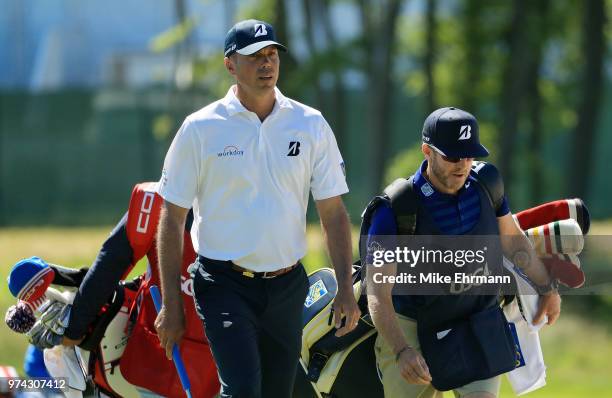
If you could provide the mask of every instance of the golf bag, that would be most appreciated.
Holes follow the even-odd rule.
[[[134,323],[130,318],[131,311],[137,299],[141,279],[140,277],[130,281],[121,281],[107,302],[102,308],[89,328],[85,338],[75,349],[76,355],[81,369],[85,387],[84,396],[107,396],[111,397],[136,398],[141,396],[134,385],[125,380],[120,369],[120,362],[131,332],[130,326]],[[82,281],[83,275],[69,278],[69,283],[61,282],[64,287],[78,287]],[[59,279],[71,273],[68,269],[51,265]],[[133,311],[132,316],[137,315]]]
[[[362,315],[355,329],[343,337],[335,337],[336,330],[332,321],[331,305],[337,292],[337,282],[331,268],[321,268],[309,274],[310,288],[304,306],[303,313],[304,325],[301,356],[293,394],[293,398],[330,397],[353,397],[358,396],[383,397],[383,390],[379,380],[374,353],[374,344],[376,333],[368,314],[366,296],[361,294],[360,262],[353,265],[353,279],[354,293],[359,305]],[[354,382],[358,376],[359,383]]]
[[[126,398],[141,397],[135,386],[127,381],[120,370],[121,360],[130,335],[130,311],[135,302],[141,280],[138,278],[132,282],[120,283],[110,300],[103,308],[101,313],[92,327],[85,340],[77,347],[78,353],[84,373],[89,381],[90,387],[108,396]]]
[[[52,309],[58,306],[70,312],[70,305],[74,299],[74,293],[70,291],[59,292],[56,287],[60,286],[74,288],[81,284],[85,272],[48,264],[38,258],[33,257],[19,262],[9,276],[9,285],[15,286],[25,281],[23,291],[31,287],[46,300],[41,306],[34,302],[33,309],[39,309],[40,319],[36,320],[33,310],[21,300],[15,308],[8,311],[5,319],[10,328],[19,333],[26,333],[39,347],[44,348],[45,364],[50,374],[55,377],[66,377],[71,391],[65,394],[69,397],[98,396],[133,398],[140,397],[142,391],[149,391],[164,397],[183,397],[184,393],[178,382],[178,375],[172,363],[167,360],[154,332],[145,325],[148,316],[142,302],[152,299],[141,293],[145,284],[142,276],[132,281],[121,281],[88,328],[85,339],[76,347],[63,347],[56,339],[52,344],[46,339],[47,333],[41,335],[29,333],[40,329],[39,323],[57,318],[48,318],[46,308]],[[197,387],[198,396],[213,397],[218,390],[218,381],[213,362],[201,348],[204,343],[184,338],[180,346],[181,355],[193,357],[195,350],[199,357],[185,365],[187,370],[201,377],[193,380],[192,385]],[[54,277],[41,284],[35,282],[41,274],[50,274]],[[149,379],[140,383],[139,375],[146,375]],[[156,340],[142,338],[147,334],[153,335]],[[58,326],[54,323],[51,330]],[[25,296],[19,293],[18,298]]]

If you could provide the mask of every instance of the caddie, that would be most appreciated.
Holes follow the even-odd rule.
[[[364,216],[369,246],[374,236],[391,235],[500,235],[504,255],[521,267],[538,288],[540,296],[539,309],[534,324],[546,316],[549,324],[554,323],[560,312],[560,298],[546,269],[536,255],[528,239],[512,218],[499,174],[492,164],[481,163],[472,170],[474,159],[488,156],[489,152],[480,142],[477,119],[469,113],[453,107],[445,107],[432,112],[424,122],[421,148],[425,159],[412,176],[387,188],[384,195],[372,202]],[[430,296],[392,295],[393,283],[368,286],[369,309],[379,334],[374,348],[386,397],[442,397],[440,390],[454,390],[455,396],[474,398],[498,397],[500,383],[500,374],[514,367],[514,344],[507,331],[507,323],[499,307],[499,295],[480,295],[467,291]],[[398,264],[387,264],[383,268],[387,274],[394,275]]]

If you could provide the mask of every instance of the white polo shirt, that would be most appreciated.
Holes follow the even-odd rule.
[[[310,190],[315,200],[331,198],[348,192],[344,171],[344,164],[331,129],[319,111],[285,97],[276,88],[276,102],[270,115],[262,123],[255,113],[248,111],[235,96],[233,85],[224,98],[209,105],[187,117],[174,139],[166,156],[159,186],[159,194],[166,200],[181,207],[194,209],[194,220],[191,235],[195,251],[206,257],[219,260],[230,260],[243,267],[256,271],[272,271],[294,264],[306,254],[306,212]]]

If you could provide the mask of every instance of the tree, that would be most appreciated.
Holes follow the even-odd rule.
[[[333,78],[332,82],[330,114],[338,145],[342,148],[347,137],[346,124],[346,94],[342,76],[344,67],[344,63],[341,61],[345,58],[340,56],[337,54],[331,59],[332,63],[331,73]],[[340,48],[339,44],[332,26],[331,14],[329,8],[331,0],[322,0],[320,10],[320,19],[323,25],[323,29],[325,33],[326,41],[334,51]]]
[[[570,174],[571,194],[580,197],[587,197],[593,166],[592,155],[595,144],[595,134],[600,111],[603,82],[603,67],[605,51],[605,27],[607,20],[604,0],[590,0],[580,3],[584,6],[582,20],[582,57],[585,61],[582,73],[582,97],[578,109],[578,120],[573,133],[571,151]]]
[[[437,21],[436,17],[437,5],[437,0],[427,0],[426,15],[426,45],[424,59],[424,67],[426,79],[426,105],[428,114],[438,108],[435,95],[435,90],[434,67],[437,50],[437,40],[436,36],[437,32]]]
[[[398,15],[402,4],[401,0],[388,0],[375,3],[365,0],[359,0],[358,3],[361,17],[363,52],[365,60],[364,72],[367,79],[366,107],[367,111],[366,146],[370,154],[370,167],[366,170],[365,177],[366,192],[373,194],[378,191],[383,177],[385,162],[385,156],[388,152],[387,145],[390,141],[390,119],[392,100],[394,93],[392,84],[393,54],[397,38],[396,32]]]
[[[288,48],[291,48],[290,37],[288,33],[288,17],[286,5],[284,0],[274,0],[273,7],[273,16],[270,22],[275,28],[277,37],[281,39]],[[281,87],[291,87],[286,84],[289,80],[297,67],[297,62],[291,52],[282,55],[282,73],[280,73],[278,85]],[[290,89],[286,94],[290,96],[296,96]]]
[[[529,57],[526,61],[528,65],[527,80],[527,91],[526,112],[528,117],[530,126],[528,144],[529,142],[529,154],[528,161],[530,173],[529,187],[530,199],[531,203],[540,203],[544,197],[544,162],[542,158],[543,149],[542,144],[544,132],[544,127],[542,121],[542,97],[539,87],[543,48],[548,36],[548,26],[547,19],[549,4],[548,0],[535,1],[532,19],[536,19],[530,24],[533,43],[532,49],[529,53]]]
[[[499,133],[499,141],[502,149],[499,154],[499,167],[504,177],[506,185],[511,186],[513,182],[513,163],[516,145],[518,138],[519,120],[521,109],[521,100],[525,93],[528,71],[528,66],[525,60],[528,54],[527,42],[529,38],[525,26],[528,8],[526,0],[512,0],[512,16],[506,40],[508,50],[502,77],[502,89],[500,95],[499,117],[501,121]]]
[[[483,32],[484,21],[482,17],[483,11],[487,5],[485,0],[465,0],[462,15],[462,29],[464,36],[465,58],[463,63],[465,78],[457,80],[458,90],[458,94],[460,106],[472,113],[477,113],[478,103],[480,99],[478,88],[482,80],[483,70],[483,66],[485,62],[483,53],[486,46],[487,39]]]

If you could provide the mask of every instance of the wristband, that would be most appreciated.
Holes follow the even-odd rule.
[[[557,279],[553,278],[548,284],[542,285],[536,285],[534,284],[535,289],[539,295],[544,295],[549,293],[554,290],[558,290],[559,283]]]
[[[396,353],[395,358],[396,362],[398,362],[400,357],[402,353],[408,349],[413,348],[409,345],[405,345],[403,348]]]

